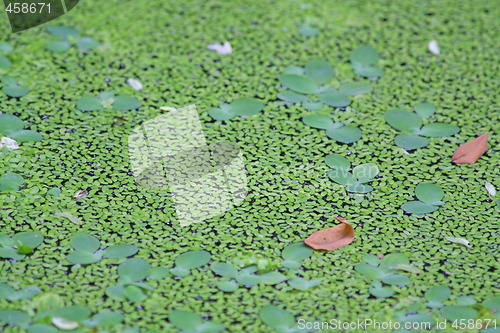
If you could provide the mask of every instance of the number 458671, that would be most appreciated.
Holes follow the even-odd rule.
[[[41,13],[45,10],[48,13],[50,13],[50,3],[9,3],[9,4],[5,10],[9,13],[20,14],[18,13],[27,14],[32,14]]]
[[[496,319],[493,320],[489,319],[476,319],[478,320],[470,319],[469,320],[463,319],[459,319],[461,320],[456,320],[452,322],[452,327],[456,329],[485,329],[491,326],[495,328],[496,328]]]

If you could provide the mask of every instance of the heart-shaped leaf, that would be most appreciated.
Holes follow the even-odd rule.
[[[417,133],[422,125],[422,119],[416,114],[407,110],[401,109],[391,109],[385,112],[385,118],[386,122],[394,128],[401,131],[406,132],[413,134]]]
[[[422,137],[418,135],[400,134],[398,134],[395,138],[395,144],[400,147],[406,149],[415,149],[423,147],[430,143],[430,140],[426,138]]]
[[[426,102],[423,102],[416,104],[414,107],[415,112],[422,118],[428,118],[433,115],[436,110],[436,108],[433,104]]]
[[[438,186],[434,184],[430,183],[421,183],[415,188],[415,192],[418,199],[423,202],[432,204],[436,202],[441,200],[444,196],[444,191]]]
[[[437,137],[450,136],[455,134],[459,132],[459,127],[455,125],[443,123],[432,123],[427,125],[426,125],[420,129],[419,134],[423,136],[432,137]]]
[[[337,92],[331,93],[333,92],[328,92],[326,93],[321,93],[318,97],[319,100],[323,103],[333,107],[343,107],[347,106],[351,104],[351,101],[348,95],[341,93]]]
[[[309,94],[316,94],[319,90],[319,86],[313,81],[309,77],[293,74],[284,74],[279,77],[279,81],[284,85],[290,89],[300,93]]]
[[[334,69],[326,60],[322,59],[313,59],[308,62],[305,67],[305,72],[306,76],[318,84],[324,84],[329,82],[333,79],[334,75]]]
[[[358,128],[350,125],[346,125],[339,128],[330,128],[326,130],[326,132],[327,136],[339,142],[348,143],[354,142],[359,140],[361,138],[362,134],[361,130]]]

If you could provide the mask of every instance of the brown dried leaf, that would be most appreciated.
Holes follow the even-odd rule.
[[[322,249],[323,250],[332,251],[349,244],[354,240],[354,230],[350,223],[344,218],[336,217],[336,218],[341,224],[330,228],[316,231],[304,240],[305,244],[316,250]]]
[[[88,191],[84,190],[81,190],[77,192],[74,196],[74,200],[79,200],[87,196],[88,196]]]
[[[458,164],[470,164],[474,163],[487,151],[488,147],[487,145],[488,135],[489,132],[487,132],[473,140],[466,143],[457,148],[452,157],[453,161]]]

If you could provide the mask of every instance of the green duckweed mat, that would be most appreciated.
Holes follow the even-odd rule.
[[[0,112],[18,115],[28,128],[42,133],[44,138],[0,158],[0,174],[12,171],[23,176],[26,184],[17,192],[0,193],[1,233],[11,236],[20,231],[38,231],[46,238],[33,254],[21,261],[0,259],[0,280],[18,289],[37,285],[43,293],[58,293],[67,304],[87,305],[94,313],[108,308],[125,314],[124,324],[110,330],[120,332],[124,326],[169,333],[178,331],[167,318],[170,312],[180,308],[225,325],[228,332],[272,332],[258,316],[263,306],[271,304],[284,308],[297,319],[354,322],[360,320],[394,321],[396,311],[425,301],[424,294],[431,286],[446,285],[453,290],[448,305],[467,294],[479,303],[499,294],[498,234],[500,210],[488,196],[486,180],[500,190],[499,91],[500,7],[498,1],[131,1],[103,1],[81,1],[73,11],[51,23],[74,26],[101,43],[101,47],[84,54],[75,47],[60,55],[44,49],[50,38],[45,25],[12,35],[5,14],[1,18],[2,37],[16,48],[10,56],[13,65],[8,74],[27,84],[32,91],[20,99],[0,94]],[[127,146],[129,133],[144,122],[162,114],[161,106],[180,108],[195,103],[207,142],[228,141],[240,146],[246,169],[249,193],[242,203],[221,215],[183,228],[178,224],[169,191],[140,188],[132,175]],[[336,225],[335,216],[345,217],[355,228],[355,241],[334,252],[315,251],[298,271],[283,271],[285,275],[321,280],[321,284],[308,290],[295,290],[285,283],[240,288],[228,294],[215,287],[221,279],[206,264],[182,279],[172,276],[150,283],[156,288],[144,301],[135,304],[106,297],[105,288],[116,284],[118,264],[124,259],[105,259],[90,265],[72,265],[65,258],[71,250],[70,237],[79,230],[91,233],[104,244],[127,243],[140,247],[135,257],[146,259],[152,266],[173,267],[175,258],[183,252],[202,249],[210,252],[213,262],[230,262],[254,255],[279,263],[283,247],[303,240],[314,231]],[[355,97],[346,111],[334,111],[338,120],[360,127],[364,136],[354,144],[339,144],[320,131],[305,125],[301,120],[308,112],[298,104],[286,105],[275,96],[282,90],[277,79],[285,66],[303,66],[312,58],[323,58],[335,67],[334,85],[360,79],[349,66],[348,55],[354,48],[367,44],[374,46],[382,56],[378,63],[386,73],[372,84],[374,92]],[[424,100],[438,106],[432,120],[459,125],[460,133],[444,138],[432,138],[428,146],[407,152],[393,144],[397,132],[384,121],[384,111],[393,108],[410,108]],[[389,298],[375,298],[369,293],[370,281],[354,270],[364,254],[388,254],[405,253],[422,274],[405,273],[412,281]],[[324,157],[332,153],[347,157],[354,164],[375,162],[382,172],[371,184],[375,189],[360,201],[328,178]],[[74,107],[81,96],[105,90],[133,96],[143,102],[141,108],[130,111],[106,110],[83,112]],[[435,212],[423,215],[407,214],[399,207],[413,198],[416,184],[432,181],[444,190],[446,203]],[[243,97],[257,98],[267,106],[260,113],[223,122],[208,117],[207,109]],[[450,159],[456,147],[489,130],[489,150],[473,165],[456,165]],[[233,54],[224,56],[206,49],[207,44],[227,40],[232,44]],[[0,301],[0,309],[29,309],[32,300]],[[303,22],[313,22],[322,32],[309,38],[296,32]],[[82,220],[81,227],[53,213],[68,211]],[[445,236],[467,238],[472,248],[445,240]],[[430,40],[437,40],[442,54],[434,56],[427,47]],[[145,88],[138,92],[126,83],[128,77],[139,80]],[[84,188],[90,195],[75,202],[73,195]],[[46,195],[53,186],[62,188],[61,196]],[[3,332],[21,332],[18,328],[5,325]],[[437,309],[425,311],[443,321]]]

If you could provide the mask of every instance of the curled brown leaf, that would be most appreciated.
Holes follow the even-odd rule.
[[[487,144],[488,136],[488,132],[487,132],[473,140],[466,143],[457,148],[452,157],[453,161],[458,164],[470,164],[474,163],[486,152],[488,148]]]
[[[326,229],[319,230],[314,232],[308,237],[304,241],[305,244],[316,250],[323,250],[332,251],[349,244],[354,240],[354,230],[350,223],[345,218],[335,217],[342,224]]]

